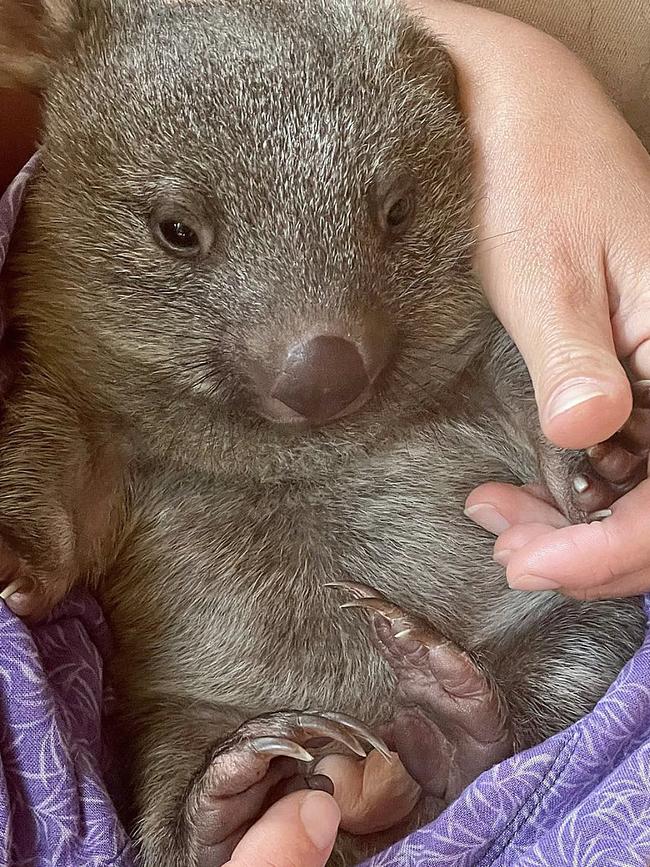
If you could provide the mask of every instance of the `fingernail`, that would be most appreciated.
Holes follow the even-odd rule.
[[[513,579],[508,578],[508,583],[511,588],[516,590],[535,591],[549,591],[559,589],[561,585],[558,582],[538,576],[532,575],[523,575]]]
[[[505,549],[494,553],[493,558],[496,562],[505,567],[507,566],[513,552],[512,549]]]
[[[490,505],[481,503],[470,507],[465,510],[464,514],[469,518],[489,532],[495,535],[499,535],[511,526],[509,522],[495,509]]]
[[[307,835],[318,850],[325,850],[331,846],[337,833],[340,820],[340,810],[332,797],[323,792],[312,791],[304,799],[300,808],[300,818]]]
[[[553,394],[548,404],[548,419],[553,419],[593,399],[606,396],[600,384],[594,380],[586,379],[575,379],[564,384]]]

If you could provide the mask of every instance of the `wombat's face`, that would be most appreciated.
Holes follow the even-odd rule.
[[[385,0],[317,2],[159,2],[127,9],[87,13],[51,83],[43,169],[32,207],[41,225],[46,287],[68,329],[67,352],[136,415],[165,400],[179,417],[249,420],[251,430],[284,429],[306,437],[313,428],[365,430],[407,419],[432,402],[457,368],[482,304],[471,278],[470,190],[467,142],[455,104],[454,75],[443,51]]]

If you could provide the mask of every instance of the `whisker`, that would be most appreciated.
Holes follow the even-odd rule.
[[[502,242],[504,243],[494,245],[494,246],[487,249],[477,250],[476,257],[484,256],[485,255],[503,247],[507,245],[508,241]]]
[[[517,234],[523,230],[519,228],[491,235],[484,238],[477,238],[475,243],[479,244],[486,243],[490,241],[498,238],[507,237]]]

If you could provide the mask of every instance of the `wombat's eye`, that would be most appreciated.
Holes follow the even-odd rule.
[[[213,227],[209,218],[200,216],[201,210],[200,206],[191,210],[186,205],[170,200],[157,203],[150,214],[149,223],[152,235],[159,247],[169,254],[182,258],[196,258],[208,253],[213,245],[214,237]]]
[[[162,247],[182,256],[192,256],[201,252],[201,243],[198,232],[185,222],[181,220],[171,219],[163,219],[153,222],[154,237]]]
[[[409,175],[402,175],[388,184],[379,184],[377,190],[378,220],[382,231],[391,238],[397,237],[405,232],[411,224],[415,213],[415,186]]]

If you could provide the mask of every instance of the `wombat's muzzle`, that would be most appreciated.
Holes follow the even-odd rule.
[[[280,371],[270,386],[269,397],[265,402],[265,415],[277,421],[305,421],[312,424],[322,424],[353,412],[362,406],[371,395],[373,384],[386,365],[391,353],[391,343],[386,330],[375,325],[354,334],[342,328],[333,327],[322,333],[313,334],[290,345],[279,366]]]

